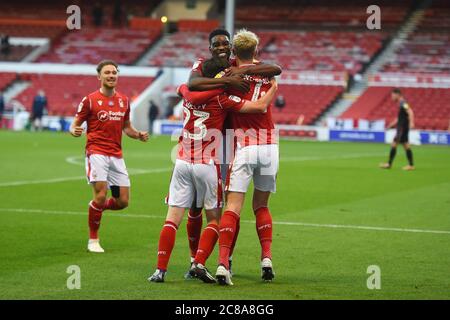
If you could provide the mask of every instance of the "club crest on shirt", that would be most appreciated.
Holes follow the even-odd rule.
[[[109,119],[109,115],[107,111],[102,110],[98,112],[97,116],[99,121],[104,122],[108,120]]]
[[[112,107],[113,105],[114,107],[114,102],[113,101],[109,101],[108,104],[108,105]]]

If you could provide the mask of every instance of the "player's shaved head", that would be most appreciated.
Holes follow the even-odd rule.
[[[240,29],[236,34],[233,39],[233,49],[236,56],[242,60],[252,60],[256,52],[256,50],[259,44],[259,40],[258,36],[254,33],[245,29]]]
[[[111,60],[103,60],[98,64],[96,69],[98,74],[100,74],[103,67],[108,65],[112,65],[117,69],[115,70],[119,71],[118,65],[115,61]]]

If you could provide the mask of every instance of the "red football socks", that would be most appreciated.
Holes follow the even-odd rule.
[[[272,258],[271,252],[272,236],[272,217],[268,208],[266,207],[261,207],[255,211],[256,223],[256,228],[260,242],[262,251],[261,252],[261,259],[266,258]]]
[[[233,241],[236,230],[237,223],[239,219],[239,215],[238,215],[232,211],[225,211],[221,219],[219,229],[219,264],[224,265],[229,270],[229,261],[230,251]]]
[[[161,231],[160,236],[158,247],[158,251],[157,268],[163,271],[167,271],[167,266],[174,246],[176,237],[176,233],[178,228],[176,224],[170,221],[166,221]]]
[[[198,249],[202,227],[203,222],[202,215],[202,208],[191,208],[188,215],[187,230],[191,258],[194,258]]]
[[[90,239],[98,239],[98,231],[100,227],[101,218],[102,216],[103,208],[93,201],[92,200],[89,204],[89,210],[88,221],[90,233]]]
[[[105,208],[103,209],[108,210],[119,210],[122,208],[118,206],[117,201],[115,198],[110,198],[106,200]]]
[[[206,261],[212,252],[217,241],[219,237],[219,226],[215,223],[209,223],[203,232],[201,236],[197,252],[195,258],[195,262],[204,265]]]
[[[238,236],[240,229],[240,218],[237,220],[236,229],[233,240],[230,250],[230,258],[233,254],[234,250]]]

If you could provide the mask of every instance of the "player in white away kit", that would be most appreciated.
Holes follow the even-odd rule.
[[[204,93],[195,93],[188,90],[187,86],[183,85],[179,90],[184,99],[184,109],[185,117],[183,131],[178,144],[178,153],[170,184],[168,200],[169,208],[165,223],[160,234],[158,249],[157,269],[148,280],[152,282],[163,282],[172,250],[175,242],[176,232],[186,209],[190,208],[195,198],[195,206],[205,208],[208,224],[201,236],[193,267],[197,276],[204,282],[212,283],[216,280],[209,274],[204,265],[206,260],[210,255],[219,236],[218,224],[220,219],[222,204],[222,186],[219,162],[219,156],[222,146],[221,140],[224,120],[228,111],[234,112],[263,113],[272,100],[276,90],[276,85],[263,97],[255,101],[247,101],[228,94],[219,94],[216,90],[209,92],[209,97],[201,103],[195,100],[197,94],[204,98]],[[214,75],[225,67],[211,59],[209,68],[206,61],[203,70],[213,69],[209,73]],[[213,66],[217,66],[215,70]]]
[[[278,169],[279,155],[276,133],[271,115],[271,106],[269,106],[266,113],[252,116],[241,114],[230,114],[232,128],[234,129],[237,140],[234,158],[230,166],[226,184],[227,198],[226,208],[221,220],[219,228],[219,264],[216,274],[219,285],[232,285],[229,269],[229,255],[235,235],[246,193],[252,179],[254,184],[253,207],[256,220],[256,227],[261,246],[261,264],[262,280],[271,281],[274,276],[272,265],[271,245],[272,241],[272,219],[268,206],[268,201],[270,194],[276,192],[276,177]],[[233,39],[233,52],[236,58],[238,68],[232,68],[234,72],[239,72],[239,68],[254,64],[256,52],[259,40],[255,34],[244,29],[238,32]],[[257,99],[268,91],[271,85],[269,78],[252,75],[247,75],[243,78],[250,81],[251,88],[249,93],[239,96],[249,100]]]

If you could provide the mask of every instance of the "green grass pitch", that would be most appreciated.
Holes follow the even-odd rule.
[[[0,299],[299,299],[450,299],[450,254],[450,149],[446,147],[428,146],[413,147],[417,171],[405,172],[400,168],[407,163],[403,150],[399,148],[393,170],[378,170],[378,163],[386,160],[389,149],[388,145],[375,144],[280,141],[281,158],[277,192],[271,200],[270,206],[274,221],[273,258],[276,277],[272,283],[262,283],[260,279],[259,260],[260,249],[248,196],[242,216],[241,230],[234,255],[234,287],[225,287],[184,280],[183,275],[188,267],[189,255],[185,223],[181,224],[165,284],[148,283],[147,278],[155,269],[158,237],[167,209],[163,200],[167,192],[172,166],[169,155],[175,143],[166,137],[155,137],[145,144],[124,137],[124,153],[132,183],[130,207],[122,212],[105,211],[100,234],[106,254],[90,254],[86,252],[87,236],[87,205],[91,197],[91,191],[84,178],[84,137],[76,140],[67,134],[51,133],[20,133],[0,131]],[[81,289],[69,290],[66,284],[68,278],[67,267],[78,265],[81,271]],[[372,265],[380,266],[381,289],[367,289],[368,269]],[[216,272],[217,246],[207,265],[211,271]]]

